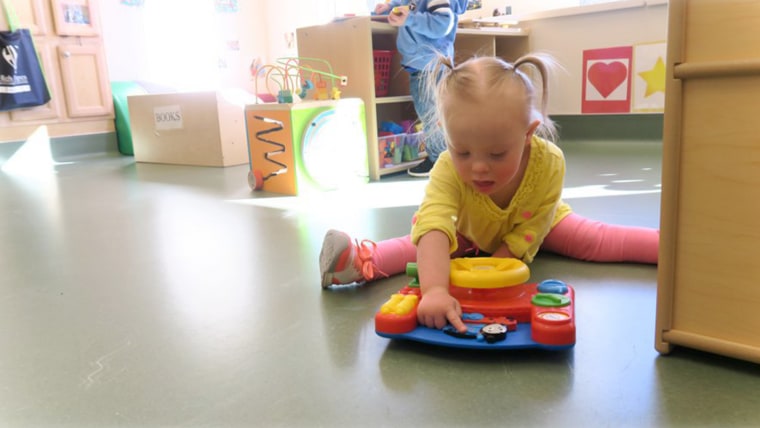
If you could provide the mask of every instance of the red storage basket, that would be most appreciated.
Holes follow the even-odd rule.
[[[390,78],[391,64],[394,52],[390,50],[373,50],[375,84],[376,97],[386,96],[389,94]]]

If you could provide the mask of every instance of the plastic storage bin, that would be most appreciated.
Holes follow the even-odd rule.
[[[403,153],[406,134],[388,134],[382,133],[378,138],[378,152],[380,167],[383,168],[399,164],[402,162]]]
[[[413,133],[407,134],[405,138],[402,159],[405,162],[417,160],[420,156],[420,152],[421,153],[425,151],[423,136],[423,132],[417,132]]]

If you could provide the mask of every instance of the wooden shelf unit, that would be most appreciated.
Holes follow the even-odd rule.
[[[757,53],[760,48],[760,36],[755,23],[760,21],[760,2],[733,0],[670,0],[662,174],[661,239],[659,264],[655,347],[661,354],[669,353],[675,344],[760,363],[760,313],[756,311],[760,303],[760,265],[756,262],[760,243],[760,146],[755,123],[760,97],[760,63]]]
[[[397,29],[386,23],[374,21],[368,16],[336,20],[326,25],[298,28],[297,35],[299,57],[328,60],[336,74],[348,76],[348,85],[342,88],[342,97],[358,97],[364,101],[366,113],[367,139],[370,179],[377,180],[383,175],[399,172],[413,166],[413,162],[382,169],[379,164],[377,130],[382,121],[399,121],[416,117],[409,91],[409,76],[401,67],[399,54],[395,55],[391,67],[391,79],[388,97],[377,97],[375,91],[373,50],[396,50]],[[455,46],[455,60],[461,61],[475,55],[498,55],[510,61],[529,51],[528,34],[524,31],[510,31],[471,29],[459,29]]]

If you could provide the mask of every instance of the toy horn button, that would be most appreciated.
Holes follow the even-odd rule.
[[[533,305],[544,307],[559,307],[568,306],[570,303],[570,298],[564,295],[551,293],[538,293],[533,296],[531,301]]]
[[[487,343],[493,343],[507,339],[506,338],[508,329],[505,325],[497,323],[491,323],[493,324],[488,324],[482,327],[480,331],[480,334]]]
[[[547,279],[538,284],[537,289],[539,292],[543,293],[568,294],[568,287],[565,282],[559,280],[553,279]]]
[[[556,312],[549,311],[543,312],[538,314],[537,317],[542,320],[552,323],[562,323],[570,320],[570,315],[560,312]]]

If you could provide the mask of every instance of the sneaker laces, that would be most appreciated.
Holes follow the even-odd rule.
[[[377,268],[373,262],[372,257],[377,246],[376,242],[366,239],[361,241],[355,240],[357,252],[357,256],[361,265],[360,266],[361,273],[366,280],[370,280],[374,278],[375,274],[376,269],[377,273],[385,277],[389,277],[389,275]]]

